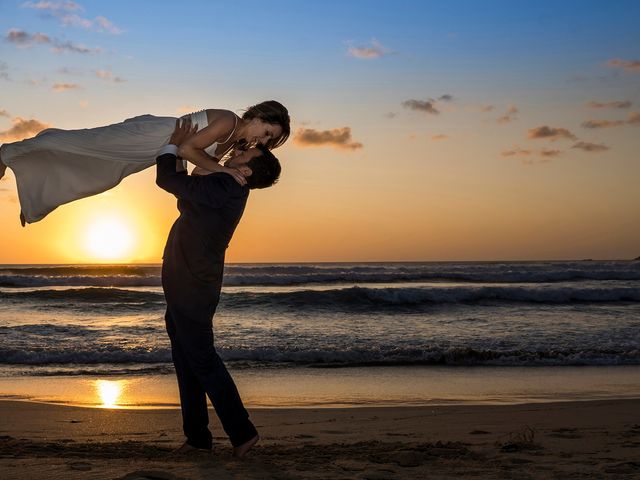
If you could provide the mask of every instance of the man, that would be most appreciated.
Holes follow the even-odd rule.
[[[184,434],[188,438],[178,453],[212,449],[212,435],[208,428],[207,395],[211,401],[233,446],[233,456],[243,457],[260,438],[245,409],[233,380],[214,348],[212,321],[219,299],[222,281],[225,251],[244,210],[250,189],[269,187],[277,181],[281,168],[277,159],[264,147],[252,148],[234,157],[226,163],[226,167],[235,168],[243,174],[247,185],[242,187],[231,175],[222,172],[200,176],[188,175],[177,155],[178,146],[194,132],[188,120],[181,125],[178,121],[168,144],[161,150],[157,159],[157,185],[177,197],[180,215],[171,228],[163,256],[162,283],[167,305],[165,320],[172,347],[172,354],[179,386]]]

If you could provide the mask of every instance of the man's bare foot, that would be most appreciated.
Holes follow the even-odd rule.
[[[186,442],[179,447],[171,451],[169,455],[173,457],[178,456],[206,455],[211,455],[213,450],[201,448],[194,447]]]
[[[233,447],[233,457],[240,458],[244,457],[247,453],[259,440],[259,435],[257,435],[251,439],[243,444],[237,447]]]

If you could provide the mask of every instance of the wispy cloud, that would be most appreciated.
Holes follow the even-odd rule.
[[[640,124],[640,112],[630,112],[626,120],[587,120],[580,125],[585,128],[593,129],[606,128],[616,127],[626,125],[635,125]]]
[[[57,93],[66,91],[69,90],[78,89],[81,87],[77,84],[73,83],[57,83],[52,86],[52,90]]]
[[[521,158],[523,164],[532,165],[542,163],[547,163],[551,161],[551,159],[561,156],[563,152],[560,150],[543,149],[539,150],[533,150],[523,149],[519,147],[516,147],[510,150],[505,150],[501,152],[501,156],[506,157],[517,157]]]
[[[504,124],[509,123],[515,120],[516,120],[516,116],[519,111],[517,107],[513,104],[509,104],[504,114],[495,121],[500,124]]]
[[[398,114],[397,112],[388,112],[384,114],[384,117],[391,119],[395,118]]]
[[[40,32],[31,34],[23,30],[11,29],[6,34],[5,39],[11,43],[15,44],[19,48],[30,48],[36,45],[50,45],[53,52],[58,53],[68,52],[86,54],[92,54],[101,52],[101,48],[90,48],[80,44],[76,44],[72,42],[58,40]]]
[[[629,112],[627,120],[627,124],[632,125],[640,125],[640,112]]]
[[[527,134],[527,138],[532,139],[545,139],[549,140],[554,141],[561,139],[570,139],[575,140],[577,137],[568,130],[564,128],[558,128],[550,127],[545,125],[530,129],[529,129]]]
[[[632,102],[628,100],[622,101],[615,101],[605,102],[591,101],[586,103],[587,108],[600,109],[622,109],[631,108]]]
[[[484,104],[479,107],[481,113],[484,113],[492,111],[495,109],[494,105],[486,104]]]
[[[294,142],[298,145],[304,147],[309,147],[330,146],[339,149],[354,150],[363,148],[363,144],[352,140],[351,131],[351,127],[343,127],[329,130],[319,130],[304,128],[299,128],[294,137]]]
[[[433,134],[435,135],[431,135],[430,138],[431,140],[436,141],[445,140],[450,138],[450,136],[445,134]]]
[[[440,114],[440,110],[435,106],[439,102],[454,102],[454,97],[450,94],[444,94],[436,99],[432,98],[428,98],[427,100],[409,99],[402,102],[402,107],[415,111],[419,111],[424,112],[430,114],[436,115]]]
[[[598,144],[582,141],[576,143],[570,148],[579,149],[588,152],[600,152],[605,151],[611,148],[603,144]]]
[[[424,112],[436,115],[441,112],[435,108],[433,101],[429,100],[422,100],[410,99],[402,102],[402,106],[411,110]]]
[[[31,34],[25,31],[13,28],[8,30],[5,37],[6,40],[20,48],[29,48],[37,44],[50,44],[52,41],[48,35],[41,33],[37,33]]]
[[[633,72],[640,72],[640,60],[625,60],[617,58],[609,60],[606,64],[607,66],[617,68],[621,68],[626,71]]]
[[[623,125],[627,122],[623,120],[587,120],[581,124],[582,127],[591,129],[606,128],[614,127]]]
[[[0,131],[0,140],[10,142],[22,140],[33,136],[45,129],[50,127],[50,125],[41,122],[35,119],[24,119],[20,117],[12,118],[12,125],[8,130]]]
[[[10,117],[10,115],[6,110],[2,109],[0,109],[0,117]]]
[[[83,9],[78,3],[71,1],[60,1],[56,2],[50,1],[40,1],[36,2],[30,1],[22,3],[22,7],[27,8],[52,12],[66,12],[79,11]]]
[[[352,46],[348,47],[347,54],[349,56],[362,59],[373,59],[381,57],[388,54],[392,53],[392,51],[384,47],[381,43],[374,39],[373,39],[369,45],[365,46]]]
[[[530,150],[528,150],[517,147],[513,148],[515,149],[501,151],[501,155],[504,157],[512,157],[516,156],[521,157],[526,157],[531,155],[534,153]]]
[[[71,1],[60,1],[56,2],[48,1],[40,1],[36,2],[28,1],[22,4],[22,7],[27,8],[34,9],[52,18],[58,19],[63,26],[78,27],[99,32],[104,32],[115,35],[120,34],[124,31],[118,27],[111,21],[103,16],[98,16],[92,19],[81,16],[78,12],[83,12],[84,8],[78,3]]]
[[[108,70],[99,69],[95,71],[96,76],[101,79],[111,82],[116,83],[121,83],[127,81],[122,78],[117,76],[114,76],[112,72]]]

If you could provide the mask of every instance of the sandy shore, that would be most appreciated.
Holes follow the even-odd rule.
[[[263,439],[244,460],[231,459],[229,444],[212,411],[212,424],[216,445],[214,454],[173,458],[167,454],[182,442],[180,414],[178,410],[105,410],[12,401],[0,401],[0,468],[2,479],[201,479],[335,478],[340,479],[559,478],[640,478],[640,399],[495,406],[384,407],[328,409],[249,409]]]

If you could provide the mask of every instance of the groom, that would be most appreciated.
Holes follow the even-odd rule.
[[[183,453],[191,451],[212,449],[212,435],[208,428],[207,395],[212,403],[224,429],[233,445],[233,456],[243,457],[260,438],[245,409],[233,380],[215,349],[212,322],[219,299],[222,281],[225,251],[244,210],[250,189],[270,187],[278,180],[281,169],[278,159],[264,147],[252,148],[232,158],[225,166],[238,169],[245,178],[247,185],[242,187],[231,175],[221,172],[200,176],[188,175],[177,155],[177,147],[195,132],[187,120],[180,125],[177,121],[175,131],[157,158],[157,185],[176,196],[180,215],[171,228],[163,256],[162,283],[167,305],[165,320],[178,382],[186,443],[176,452]]]

